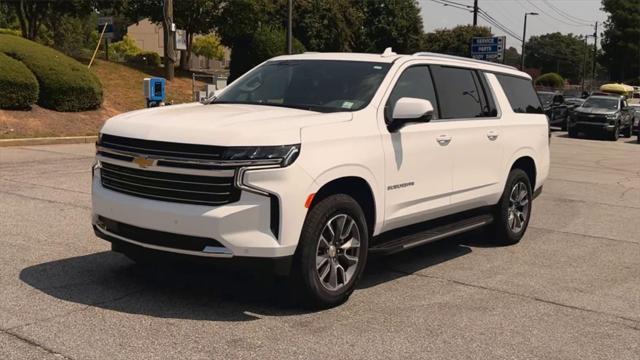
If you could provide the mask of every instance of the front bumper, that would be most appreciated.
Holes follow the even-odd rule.
[[[615,124],[599,122],[574,121],[573,121],[569,121],[569,127],[574,128],[580,131],[605,131],[612,132],[615,128]]]
[[[99,171],[95,169],[92,186],[92,223],[97,235],[102,238],[120,241],[151,251],[160,251],[192,256],[226,258],[243,257],[277,258],[290,256],[294,254],[306,213],[304,203],[308,194],[314,187],[314,182],[304,170],[294,164],[286,168],[251,170],[244,172],[244,182],[269,193],[269,197],[243,190],[238,201],[220,206],[211,206],[175,203],[142,198],[106,189],[102,185]],[[177,242],[184,236],[212,239],[221,245],[198,249],[186,249],[182,244],[165,242],[160,245],[117,234],[105,227],[101,217],[117,222],[152,231],[175,234]],[[277,223],[276,230],[274,235],[274,218]],[[274,208],[274,198],[277,204]]]

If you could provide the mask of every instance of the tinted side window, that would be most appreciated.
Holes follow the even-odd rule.
[[[483,104],[486,99],[475,73],[473,70],[457,68],[434,66],[432,68],[435,85],[438,95],[442,119],[465,118],[471,118],[487,116],[483,108]]]
[[[392,119],[393,108],[397,100],[403,97],[407,97],[418,98],[428,100],[432,103],[434,110],[433,118],[437,120],[438,116],[436,96],[428,66],[414,66],[404,70],[395,85],[385,106],[385,119],[388,125]]]
[[[544,113],[544,112],[539,99],[533,87],[531,80],[507,75],[496,74],[496,76],[507,97],[514,112],[519,113]]]

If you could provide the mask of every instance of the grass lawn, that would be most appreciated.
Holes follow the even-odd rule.
[[[12,138],[64,136],[96,135],[105,120],[117,114],[146,107],[142,86],[144,77],[162,76],[162,69],[146,70],[134,68],[121,64],[100,60],[96,60],[90,69],[100,78],[103,87],[104,97],[102,108],[93,111],[77,112],[58,112],[35,106],[29,111],[18,111],[0,110],[0,138]],[[167,82],[167,101],[175,103],[192,102],[191,74],[177,70],[175,80]]]

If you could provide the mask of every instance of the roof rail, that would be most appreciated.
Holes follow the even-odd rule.
[[[428,56],[448,59],[465,61],[474,62],[482,64],[492,65],[506,68],[510,69],[519,70],[513,66],[497,63],[476,59],[444,54],[431,52],[417,52],[412,55],[415,56]]]

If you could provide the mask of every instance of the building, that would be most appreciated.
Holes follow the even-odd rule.
[[[150,51],[155,52],[163,56],[164,50],[164,46],[162,25],[153,23],[148,19],[144,19],[127,27],[127,35],[137,43],[138,47],[146,51]],[[194,71],[221,74],[227,74],[230,57],[230,49],[224,48],[225,55],[223,60],[210,59],[192,54],[189,65],[190,70]],[[177,56],[176,63],[179,63],[180,52],[177,50]]]

